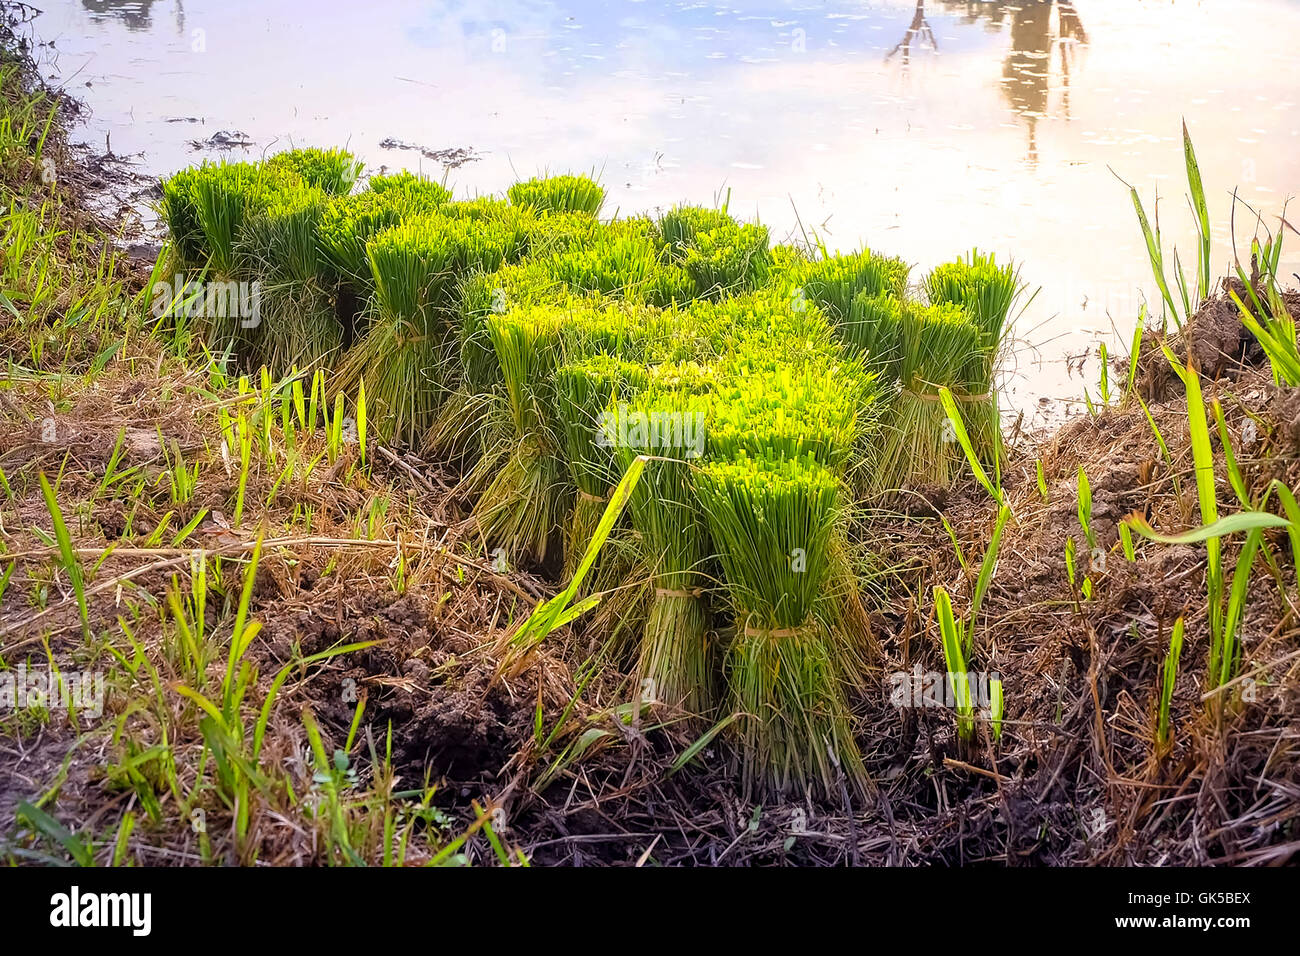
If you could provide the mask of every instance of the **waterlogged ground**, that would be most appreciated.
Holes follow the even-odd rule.
[[[1128,194],[1109,169],[1142,188],[1147,202],[1159,187],[1164,233],[1194,259],[1192,223],[1185,204],[1179,118],[1185,117],[1196,143],[1214,222],[1216,276],[1229,271],[1232,188],[1275,229],[1283,202],[1300,184],[1300,4],[1289,0],[1103,0],[994,2],[789,0],[652,3],[584,0],[358,4],[349,0],[137,0],[49,2],[31,26],[47,70],[94,111],[83,138],[136,158],[143,171],[161,174],[215,153],[191,144],[224,134],[250,145],[223,151],[238,158],[293,144],[346,144],[374,166],[407,166],[449,176],[460,194],[499,190],[516,178],[547,170],[597,170],[610,192],[607,210],[635,211],[729,195],[732,212],[769,223],[777,238],[815,228],[833,248],[868,243],[926,268],[974,245],[1014,255],[1040,293],[1017,329],[1024,340],[1008,383],[1012,403],[1034,415],[1041,397],[1080,399],[1084,385],[1096,386],[1096,362],[1078,363],[1103,338],[1123,353],[1142,299],[1154,291]],[[1237,207],[1238,250],[1248,248],[1254,217]],[[1300,271],[1300,237],[1293,236],[1283,272]]]

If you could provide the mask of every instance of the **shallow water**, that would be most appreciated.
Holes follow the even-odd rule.
[[[731,212],[771,225],[775,238],[816,230],[833,249],[866,244],[927,268],[974,246],[1015,256],[1038,295],[1016,328],[1023,340],[1007,384],[1014,405],[1041,416],[1040,398],[1081,399],[1084,385],[1096,396],[1097,363],[1076,361],[1103,339],[1122,355],[1144,296],[1159,307],[1128,193],[1110,170],[1139,187],[1148,206],[1158,186],[1164,235],[1195,262],[1194,229],[1185,199],[1179,119],[1184,116],[1194,138],[1211,208],[1216,276],[1229,268],[1232,189],[1275,229],[1284,200],[1300,185],[1300,6],[1295,0],[1022,0],[1017,4],[923,0],[711,2],[350,2],[346,0],[85,0],[49,3],[32,26],[50,73],[92,108],[85,140],[137,158],[143,169],[162,174],[212,154],[188,146],[219,131],[243,131],[255,146],[224,155],[256,156],[269,147],[346,144],[373,166],[406,166],[441,175],[444,167],[416,151],[380,147],[389,138],[435,150],[470,148],[476,158],[448,172],[459,193],[493,192],[537,171],[595,170],[610,191],[606,211],[635,211],[729,196]],[[1254,217],[1241,205],[1236,213],[1238,250],[1248,248]],[[1300,272],[1300,236],[1291,235],[1284,273]]]

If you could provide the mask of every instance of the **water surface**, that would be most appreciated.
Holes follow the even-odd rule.
[[[476,156],[447,173],[460,195],[500,191],[515,179],[543,171],[594,170],[610,190],[606,210],[639,211],[729,197],[731,212],[769,224],[776,239],[816,231],[833,249],[869,245],[927,268],[975,245],[1015,257],[1040,293],[1017,327],[1024,340],[1007,383],[1013,403],[1033,414],[1041,397],[1077,399],[1097,379],[1095,362],[1079,376],[1075,359],[1106,338],[1121,353],[1145,296],[1160,310],[1128,195],[1110,168],[1151,197],[1159,188],[1165,237],[1194,259],[1194,230],[1184,197],[1179,118],[1185,117],[1196,143],[1214,222],[1216,274],[1225,272],[1233,254],[1228,227],[1232,188],[1275,229],[1284,200],[1300,185],[1300,3],[1289,0],[1021,0],[1017,3],[934,0],[668,2],[495,0],[455,3],[335,0],[50,0],[31,28],[42,41],[47,70],[94,111],[84,137],[161,174],[208,156],[188,144],[221,131],[242,131],[255,145],[229,154],[240,158],[289,145],[347,145],[375,168],[404,166],[442,175],[444,167],[418,150],[383,149],[389,139],[437,150],[464,148]],[[1247,206],[1237,207],[1237,247],[1246,248],[1253,230]],[[1284,271],[1300,271],[1300,237],[1292,235]]]

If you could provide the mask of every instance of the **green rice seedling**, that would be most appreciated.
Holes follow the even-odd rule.
[[[1107,347],[1104,342],[1099,344],[1099,363],[1100,367],[1099,394],[1104,405],[1110,405],[1111,399],[1109,376],[1109,360]]]
[[[631,498],[632,525],[640,537],[645,563],[653,576],[646,586],[652,589],[640,646],[638,673],[651,689],[649,697],[690,714],[708,713],[714,704],[713,657],[708,638],[709,618],[702,600],[702,567],[709,555],[708,533],[691,478],[691,462],[701,455],[710,406],[710,397],[652,378],[650,386],[625,403],[612,407],[606,420],[606,441],[613,446],[620,465],[625,471],[642,455],[654,456]]]
[[[800,277],[801,285],[807,298],[821,307],[834,322],[839,323],[850,317],[853,300],[864,291],[870,296],[887,295],[900,299],[904,296],[911,267],[899,259],[885,257],[864,249],[860,252],[829,256],[823,251],[823,257],[805,264]]]
[[[299,148],[275,154],[266,161],[267,167],[288,169],[298,176],[309,186],[318,189],[329,195],[344,195],[350,192],[365,165],[344,149]]]
[[[1128,189],[1147,248],[1153,276],[1161,295],[1164,310],[1162,318],[1166,321],[1171,318],[1179,329],[1189,319],[1209,293],[1211,278],[1211,235],[1208,208],[1204,187],[1190,134],[1184,121],[1182,129],[1184,157],[1190,195],[1188,201],[1194,214],[1198,236],[1196,284],[1194,290],[1190,288],[1176,249],[1174,249],[1174,276],[1182,305],[1181,317],[1166,274],[1159,220],[1159,196],[1156,200],[1154,227],[1148,218],[1137,189],[1120,179]]]
[[[828,796],[838,793],[841,776],[857,791],[866,789],[866,774],[852,734],[836,640],[830,636],[822,607],[838,510],[838,479],[811,456],[796,460],[774,456],[709,462],[695,473],[695,485],[722,565],[737,631],[728,652],[726,672],[734,710],[741,715],[735,725],[741,747],[743,771],[748,784],[764,791],[819,789]]]
[[[898,298],[888,294],[873,294],[863,291],[852,300],[848,317],[837,328],[840,338],[851,350],[863,358],[867,370],[875,373],[886,383],[896,382],[900,357],[900,344],[903,304]]]
[[[1247,292],[1248,303],[1243,301],[1235,290],[1229,290],[1229,295],[1238,309],[1243,323],[1259,343],[1270,363],[1275,383],[1293,387],[1300,384],[1300,343],[1297,339],[1297,325],[1279,286],[1277,270],[1282,244],[1279,236],[1262,248],[1256,239],[1252,243],[1252,261],[1262,265],[1259,282],[1252,282],[1240,265],[1237,266],[1238,276]],[[1256,284],[1262,285],[1262,295],[1256,291]]]
[[[1036,481],[1040,496],[1045,504],[1049,502],[1050,498],[1049,489],[1044,470],[1043,464],[1041,459],[1035,459]]]
[[[678,206],[663,214],[658,223],[658,231],[664,245],[673,257],[679,261],[685,258],[690,248],[694,246],[697,235],[719,229],[724,229],[738,225],[725,210],[713,209],[696,206]]]
[[[89,640],[91,636],[89,613],[84,581],[84,573],[76,552],[55,492],[42,471],[39,478],[42,495],[51,518],[54,534],[58,549],[60,563],[70,582],[77,602],[84,637]]]
[[[569,497],[561,445],[553,415],[552,374],[560,359],[561,331],[569,316],[566,310],[538,306],[489,316],[487,327],[501,370],[510,424],[508,451],[504,466],[492,459],[481,460],[476,470],[493,475],[474,508],[474,515],[486,540],[513,555],[527,555],[544,562],[555,532],[562,528]],[[477,478],[471,473],[470,486]]]
[[[632,301],[641,301],[659,307],[666,307],[675,302],[683,302],[692,297],[693,285],[681,266],[662,262],[649,236],[628,235],[606,228],[592,244],[582,248],[573,248],[550,259],[548,265],[551,274],[575,292],[619,296]]]
[[[973,746],[975,735],[975,707],[970,685],[966,659],[963,649],[963,629],[953,614],[950,596],[944,588],[936,586],[934,590],[935,613],[939,623],[943,651],[948,678],[954,694],[958,737],[964,747],[969,750]]]
[[[171,238],[171,250],[175,257],[173,272],[183,272],[202,269],[206,265],[207,253],[203,233],[198,216],[196,189],[199,179],[205,174],[201,167],[189,167],[163,179],[161,185],[162,198],[159,209],[162,218],[166,224]]]
[[[577,212],[592,217],[597,216],[604,201],[605,191],[599,184],[586,176],[572,175],[544,176],[516,183],[508,189],[508,196],[511,204],[529,209],[539,213],[556,213]]]
[[[968,429],[980,458],[989,468],[1002,454],[1001,422],[996,393],[996,376],[1004,347],[1010,335],[1010,313],[1024,287],[1017,268],[1011,263],[998,267],[993,254],[984,255],[973,249],[969,257],[937,267],[924,279],[923,286],[929,301],[934,305],[955,305],[964,308],[981,333],[964,410]]]
[[[375,288],[375,314],[365,338],[348,354],[331,384],[339,392],[353,392],[364,377],[370,381],[371,420],[380,440],[397,436],[412,444],[424,437],[450,380],[445,351],[450,338],[449,303],[457,264],[473,254],[457,243],[460,230],[451,228],[440,215],[415,217],[377,234],[366,246]]]
[[[995,743],[1001,739],[1005,710],[1005,704],[1003,683],[1001,679],[991,677],[989,681],[990,699],[990,727]]]
[[[626,401],[648,384],[648,375],[642,366],[602,353],[560,367],[554,372],[555,410],[560,423],[570,472],[577,489],[577,496],[568,527],[565,550],[566,574],[572,574],[583,555],[605,510],[610,494],[620,475],[613,448],[605,439],[600,415]]]
[[[1167,654],[1162,669],[1162,679],[1158,704],[1156,742],[1159,750],[1166,750],[1172,741],[1172,730],[1170,716],[1184,634],[1184,618],[1180,615],[1174,625]]]
[[[251,218],[237,247],[246,271],[259,277],[259,348],[255,358],[281,376],[296,367],[310,367],[331,362],[342,346],[342,327],[336,315],[332,286],[322,281],[323,266],[319,240],[319,224],[329,200],[323,190],[299,187],[282,191],[264,211]]]
[[[980,387],[981,377],[978,358],[980,331],[959,305],[925,306],[909,303],[902,309],[898,332],[899,349],[898,378],[900,384],[874,472],[872,487],[878,490],[913,485],[948,485],[957,476],[963,452],[956,439],[955,425],[966,418],[967,404],[987,400],[973,390]],[[941,399],[940,388],[947,388],[963,411],[961,417],[950,416]]]
[[[1078,470],[1077,493],[1077,513],[1079,522],[1090,550],[1094,550],[1098,548],[1096,535],[1092,523],[1092,500],[1090,484],[1083,466],[1081,464]]]
[[[1130,525],[1126,522],[1121,521],[1119,524],[1119,534],[1123,553],[1127,562],[1132,563],[1136,561],[1136,554]]]
[[[1144,302],[1141,307],[1139,315],[1132,338],[1128,362],[1128,371],[1124,396],[1128,397],[1136,394],[1138,364],[1141,352],[1141,344],[1146,326],[1147,308]]]
[[[682,261],[685,271],[694,284],[696,297],[716,298],[757,289],[766,281],[770,262],[768,228],[755,224],[732,224],[697,232],[687,249]]]

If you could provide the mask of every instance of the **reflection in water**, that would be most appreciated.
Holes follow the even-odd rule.
[[[886,57],[887,62],[902,51],[901,62],[905,69],[910,63],[911,45],[915,38],[923,49],[927,41],[932,49],[937,52],[938,47],[931,28],[925,18],[925,0],[917,0],[916,8],[911,22],[903,38]]]
[[[1038,163],[1037,122],[1048,115],[1051,75],[1055,49],[1060,49],[1062,106],[1066,121],[1070,119],[1069,95],[1071,72],[1077,45],[1087,42],[1087,36],[1073,3],[1040,0],[1023,6],[1007,8],[1010,14],[1011,49],[1003,68],[1004,90],[1013,107],[1026,121],[1029,134],[1027,160],[1032,167]]]
[[[1070,83],[1077,47],[1089,41],[1074,3],[1063,0],[1021,0],[1017,3],[994,0],[939,0],[943,12],[960,14],[962,24],[974,26],[982,23],[989,32],[1000,32],[1009,20],[1011,48],[1003,65],[1003,90],[1014,111],[1024,119],[1028,130],[1027,163],[1034,168],[1038,163],[1037,122],[1049,114],[1052,72],[1056,51],[1060,50],[1061,104],[1066,120],[1070,119]],[[926,17],[925,0],[917,0],[913,17],[902,39],[886,57],[887,62],[899,55],[904,70],[909,64],[913,43],[937,51],[937,43]]]
[[[156,0],[82,0],[83,7],[90,12],[94,19],[120,19],[129,30],[140,31],[149,29],[152,25],[151,9]]]

